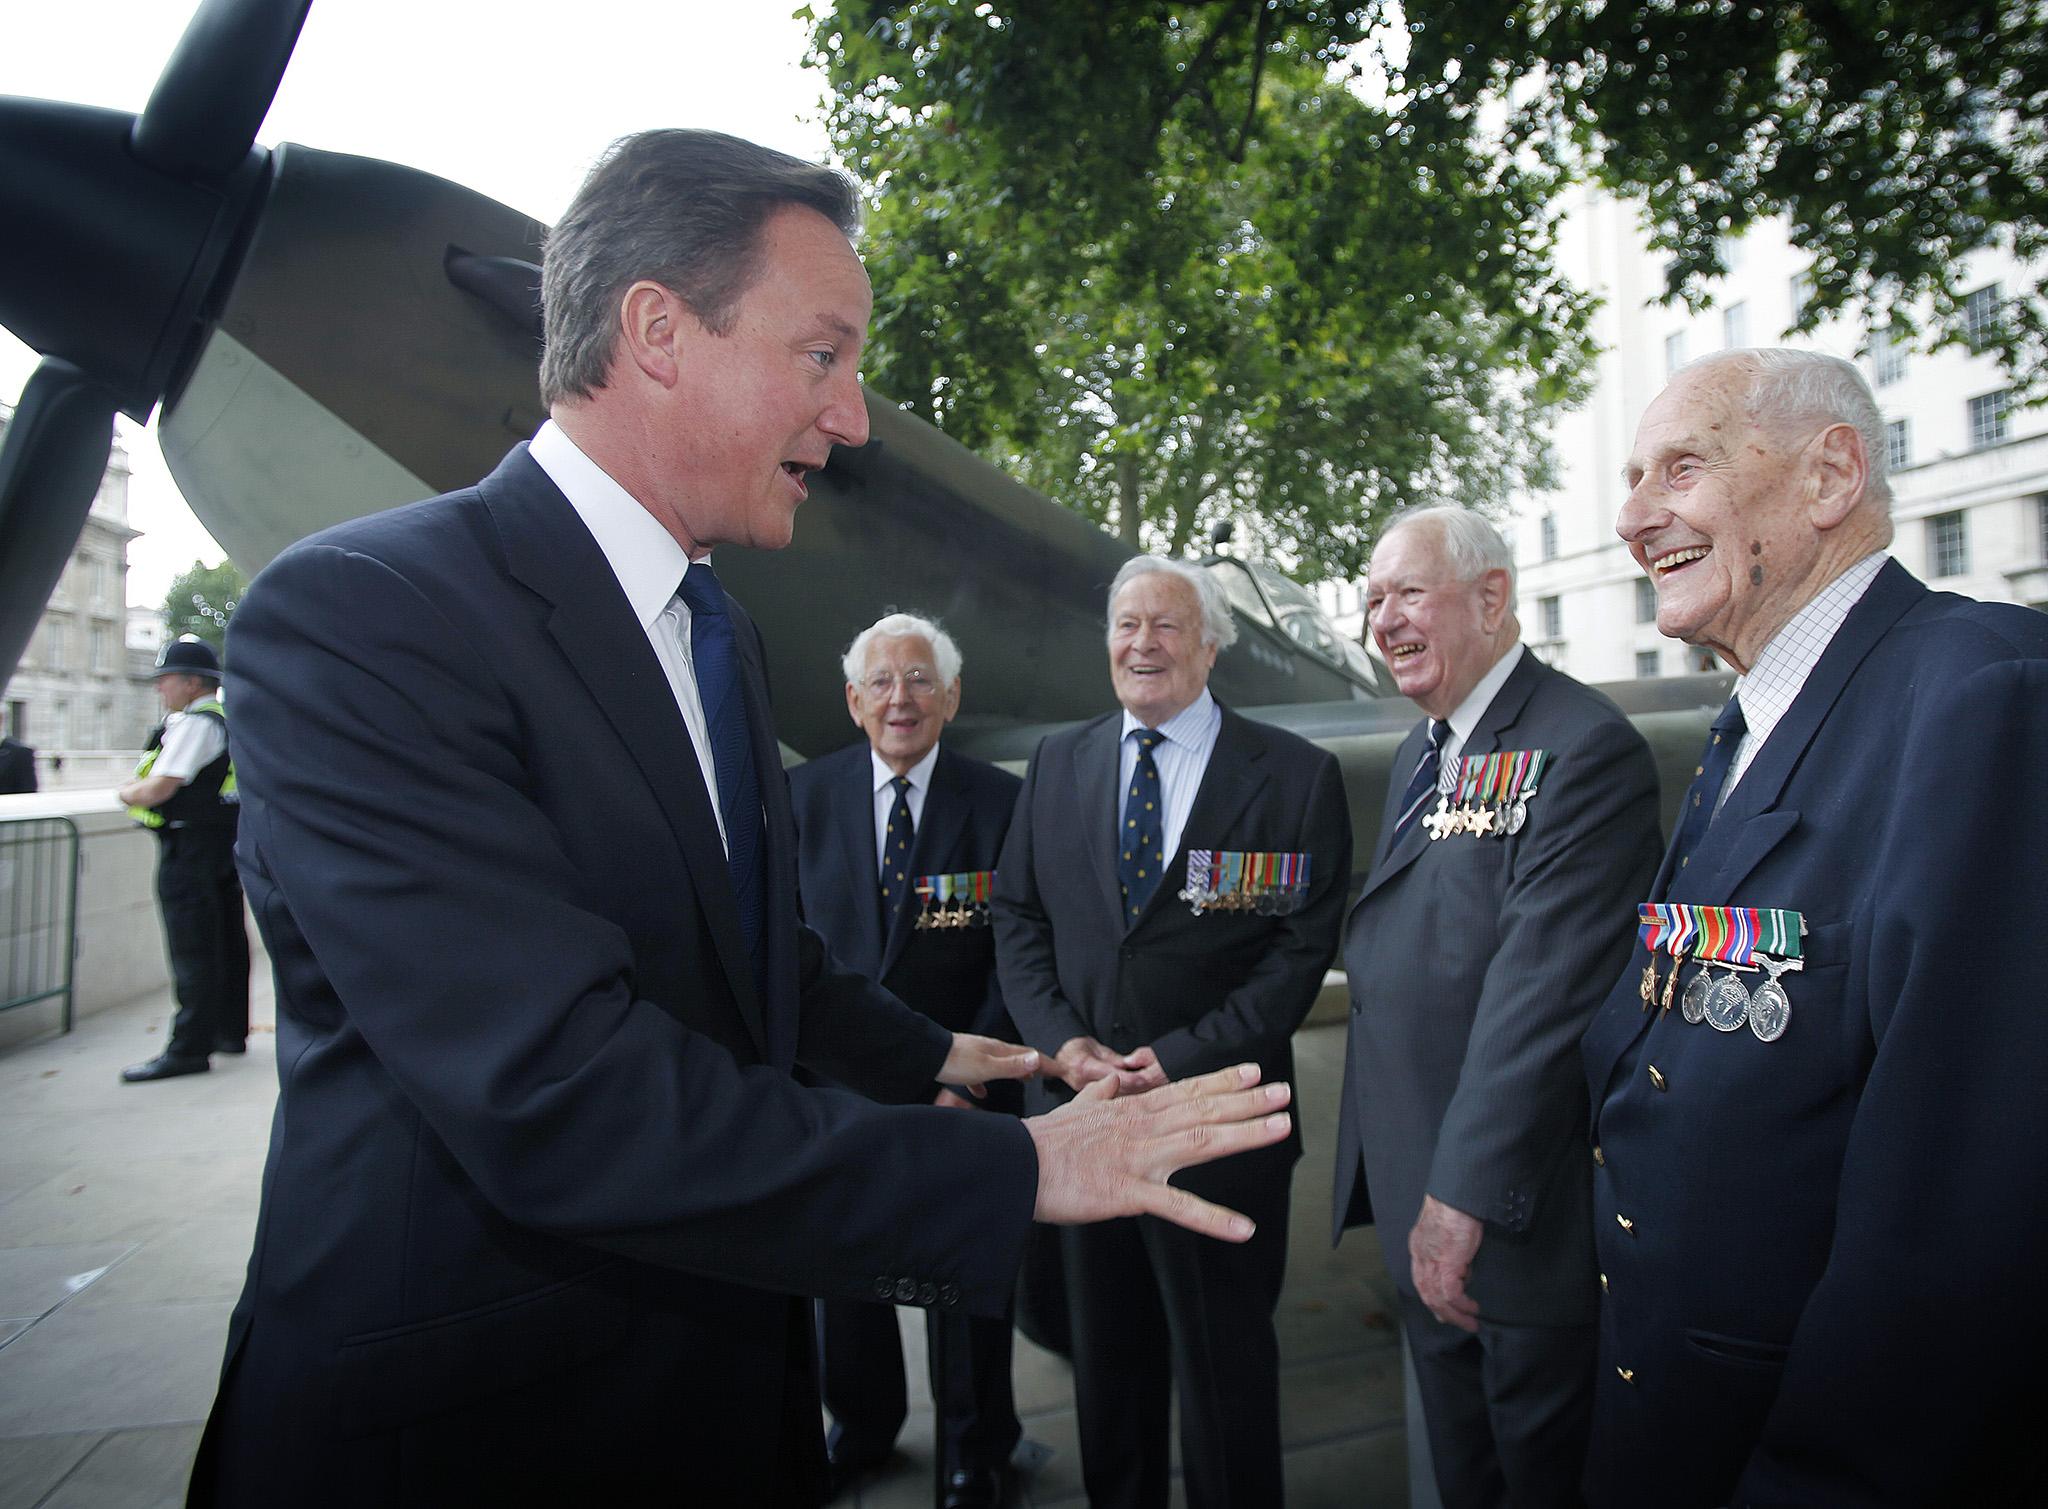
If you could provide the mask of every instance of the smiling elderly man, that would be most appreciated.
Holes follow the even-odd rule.
[[[1240,1059],[1257,1060],[1270,1078],[1291,1074],[1291,1036],[1311,1006],[1331,955],[1350,866],[1349,824],[1337,763],[1325,750],[1221,708],[1206,687],[1212,666],[1236,634],[1222,588],[1201,569],[1144,555],[1125,563],[1110,587],[1108,649],[1120,710],[1045,740],[1034,756],[999,868],[995,912],[1003,995],[1026,1041],[1055,1062],[1046,1093],[1057,1101],[1106,1076],[1145,1089]],[[1179,1389],[1184,1486],[1190,1506],[1282,1504],[1274,1312],[1284,1271],[1291,1168],[1301,1150],[1297,1140],[1182,1178],[1184,1186],[1255,1216],[1259,1233],[1242,1248],[1188,1242],[1164,1223],[1145,1218],[1108,1223],[1078,1242],[1063,1232],[1083,1470],[1090,1504],[1160,1507],[1167,1503],[1169,1382]]]
[[[1428,714],[1397,753],[1374,862],[1343,945],[1353,1007],[1336,1168],[1333,1239],[1369,1214],[1377,1223],[1415,1367],[1438,1489],[1448,1509],[1576,1503],[1591,1407],[1597,1294],[1591,1242],[1586,1100],[1576,1047],[1632,937],[1625,914],[1653,873],[1658,849],[1656,775],[1646,744],[1609,700],[1541,662],[1520,645],[1511,550],[1491,525],[1466,509],[1436,506],[1399,515],[1382,535],[1369,565],[1368,625],[1401,690]]]
[[[1879,410],[1854,367],[1818,353],[1762,350],[1722,353],[1684,369],[1642,416],[1617,529],[1656,586],[1660,631],[1718,653],[1742,674],[1687,793],[1679,829],[1639,913],[1641,943],[1589,1030],[1583,1052],[1594,1108],[1595,1222],[1604,1290],[1589,1494],[1598,1505],[1976,1504],[2038,1500],[2044,1315],[2036,1299],[2048,1257],[2048,1104],[2038,1074],[2048,1055],[2048,932],[2038,924],[2048,808],[2031,790],[2048,766],[2048,616],[1927,590],[1884,552],[1892,536]]]

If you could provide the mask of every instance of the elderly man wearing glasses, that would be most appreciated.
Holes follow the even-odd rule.
[[[801,893],[807,922],[825,936],[835,956],[948,1028],[1016,1041],[997,982],[987,900],[1020,783],[1014,775],[940,747],[940,736],[961,705],[961,654],[943,627],[917,616],[892,612],[858,635],[843,657],[849,713],[867,739],[791,771]],[[997,1504],[1005,1465],[1021,1434],[1011,1395],[1011,1322],[928,1308],[927,1329],[940,1461],[938,1501],[942,1509]],[[823,1397],[835,1420],[827,1443],[840,1485],[887,1458],[908,1407],[894,1307],[828,1299],[819,1305]],[[991,1086],[982,1106],[1014,1113],[1022,1109],[1018,1086]],[[934,1083],[933,1101],[969,1111],[977,1103]]]

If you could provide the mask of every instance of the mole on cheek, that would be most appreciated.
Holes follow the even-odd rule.
[[[1764,581],[1764,572],[1761,565],[1752,565],[1749,575],[1750,584],[1754,587],[1760,587]]]
[[[1760,541],[1752,541],[1750,547],[1750,551],[1753,556],[1757,556],[1761,554],[1762,547]]]

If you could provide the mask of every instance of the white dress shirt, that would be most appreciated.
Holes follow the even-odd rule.
[[[1440,756],[1438,791],[1443,794],[1453,794],[1457,788],[1462,750],[1498,693],[1525,653],[1525,648],[1518,640],[1481,678],[1448,718],[1449,727]]]
[[[226,734],[219,719],[180,711],[167,715],[157,758],[151,763],[149,776],[168,776],[188,784],[203,769],[217,758],[226,747]],[[212,701],[218,692],[210,690],[193,701]]]
[[[1166,738],[1152,751],[1161,781],[1163,853],[1170,858],[1177,854],[1185,824],[1206,770],[1221,724],[1221,710],[1205,686],[1193,703],[1157,728]],[[1132,733],[1147,726],[1125,709],[1119,753],[1119,794],[1128,792],[1136,768],[1139,746]],[[1121,796],[1112,826],[1121,819]]]
[[[542,425],[529,446],[529,454],[567,498],[599,547],[661,665],[696,753],[722,844],[727,843],[714,759],[690,651],[690,610],[677,594],[684,574],[692,562],[678,541],[634,498],[594,462],[550,419]],[[709,562],[709,551],[695,559]]]
[[[1725,802],[1795,700],[1818,661],[1854,606],[1862,598],[1890,555],[1882,549],[1862,559],[1828,584],[1773,637],[1756,659],[1749,672],[1738,679],[1734,694],[1741,704],[1746,729],[1718,798],[1716,810]]]
[[[886,827],[895,802],[894,780],[897,773],[870,747],[873,782],[873,815],[879,878],[881,858],[886,849]],[[937,743],[905,775],[909,785],[905,795],[914,828],[921,826],[923,810],[939,748]]]

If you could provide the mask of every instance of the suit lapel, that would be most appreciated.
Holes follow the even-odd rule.
[[[1118,788],[1121,715],[1112,714],[1077,740],[1074,749],[1074,787],[1078,801],[1083,833],[1096,835],[1086,846],[1106,916],[1120,921],[1123,909],[1117,859],[1118,829],[1123,817]]]
[[[872,757],[866,744],[849,751],[845,770],[833,781],[832,820],[849,891],[857,897],[865,892],[867,905],[854,905],[857,957],[849,957],[848,963],[864,966],[874,963],[876,979],[885,971],[880,964],[885,943],[880,912],[879,863],[873,820],[874,797]]]
[[[767,1055],[766,1037],[731,880],[699,762],[665,674],[601,552],[562,494],[520,445],[479,487],[499,533],[511,574],[550,604],[546,627],[640,769],[670,825],[689,872],[696,900],[707,918],[728,983],[757,1048]]]

